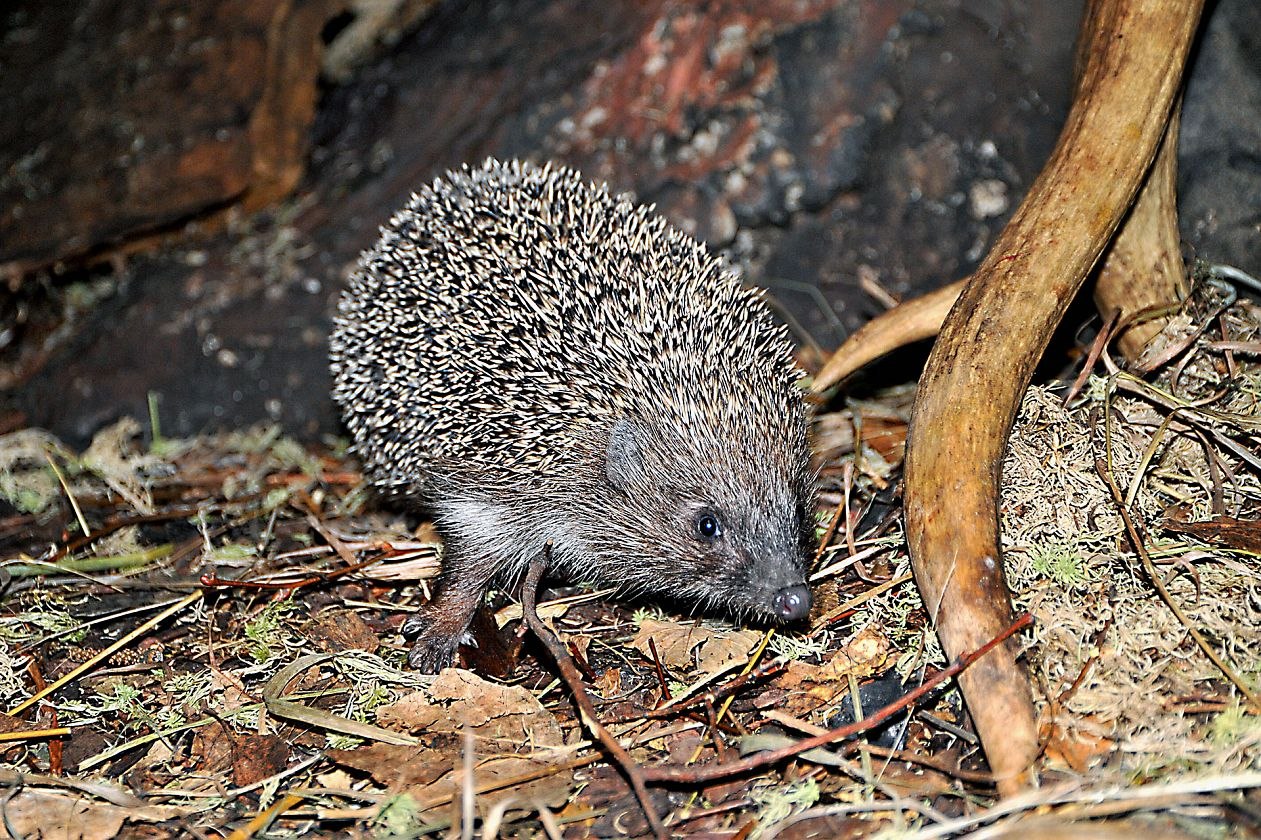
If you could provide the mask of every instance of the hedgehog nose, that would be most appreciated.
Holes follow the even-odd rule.
[[[772,602],[775,613],[785,622],[793,622],[805,618],[809,612],[811,604],[811,595],[808,587],[804,584],[797,584],[780,589],[775,595]]]

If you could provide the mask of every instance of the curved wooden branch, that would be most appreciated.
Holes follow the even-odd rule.
[[[1176,201],[1176,157],[1179,115],[1175,106],[1155,160],[1130,211],[1109,246],[1100,269],[1094,296],[1098,309],[1105,318],[1118,309],[1123,323],[1144,312],[1178,305],[1187,295],[1189,285],[1181,258]],[[841,382],[866,365],[899,348],[938,335],[950,310],[971,278],[965,278],[900,304],[870,320],[848,338],[830,357],[813,379],[812,390],[819,394]],[[1123,357],[1132,362],[1138,361],[1148,342],[1166,326],[1168,316],[1147,319],[1123,329],[1117,343]]]
[[[829,359],[813,379],[812,390],[817,393],[824,391],[842,381],[867,364],[896,349],[937,335],[946,316],[967,282],[965,278],[916,298],[910,299],[870,320],[846,340]]]
[[[1120,310],[1122,328],[1116,344],[1124,357],[1131,362],[1138,361],[1147,345],[1168,323],[1169,316],[1155,317],[1126,326],[1138,313],[1178,306],[1188,293],[1189,287],[1181,255],[1176,205],[1176,158],[1180,110],[1174,106],[1155,161],[1133,206],[1108,250],[1097,279],[1094,299],[1101,314],[1106,318],[1114,311]]]
[[[949,656],[977,646],[1011,621],[1011,599],[1003,577],[998,540],[998,494],[1001,458],[1023,392],[1056,324],[1108,243],[1137,192],[1164,133],[1203,0],[1091,0],[1082,25],[1085,62],[1073,106],[1051,158],[950,313],[927,362],[913,415],[908,445],[905,506],[908,541],[917,583]],[[1002,794],[1010,794],[1031,782],[1038,739],[1028,682],[1016,661],[1016,646],[1009,643],[961,676],[960,684]]]
[[[1189,285],[1181,258],[1176,199],[1176,160],[1180,110],[1174,106],[1158,152],[1133,205],[1110,244],[1098,274],[1094,298],[1101,314],[1106,318],[1119,309],[1123,325],[1141,313],[1178,305],[1187,296]],[[834,352],[813,380],[812,390],[818,394],[837,384],[871,362],[895,350],[938,334],[946,317],[970,278],[966,278],[909,300],[867,322]],[[1137,362],[1147,344],[1168,323],[1168,316],[1142,320],[1123,329],[1116,345],[1129,362]],[[1079,72],[1085,67],[1088,54],[1079,55]]]

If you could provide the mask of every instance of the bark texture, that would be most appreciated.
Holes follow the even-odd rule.
[[[1082,28],[1082,65],[1076,98],[1052,157],[951,311],[927,363],[911,424],[906,469],[906,515],[908,539],[918,586],[950,657],[979,646],[1011,622],[1011,606],[998,543],[998,493],[1002,455],[1022,394],[1055,326],[1114,234],[1136,196],[1164,135],[1202,6],[1201,0],[1097,0],[1089,4]],[[1011,793],[1032,782],[1031,766],[1037,752],[1037,733],[1028,680],[1016,659],[1017,645],[1000,647],[960,676],[960,684],[1002,793]]]

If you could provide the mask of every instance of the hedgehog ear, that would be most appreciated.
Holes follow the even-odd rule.
[[[607,448],[605,470],[607,480],[615,490],[625,491],[642,471],[642,454],[637,436],[637,427],[629,418],[622,417],[612,427]]]

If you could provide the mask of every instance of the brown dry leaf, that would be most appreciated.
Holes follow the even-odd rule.
[[[805,840],[822,837],[831,837],[837,840],[848,840],[870,836],[872,831],[870,821],[842,815],[828,815],[817,817],[810,817],[789,824],[787,828],[778,832],[776,836],[785,840]]]
[[[806,717],[813,710],[848,692],[848,685],[822,675],[825,665],[816,665],[792,660],[773,683],[774,687],[766,692],[766,703],[796,717]],[[759,697],[759,706],[764,703]]]
[[[904,457],[908,425],[903,419],[891,420],[880,418],[869,418],[864,421],[862,440],[869,445],[887,462],[893,465],[900,464]]]
[[[522,735],[541,744],[556,745],[563,744],[563,737],[556,721],[530,692],[522,686],[508,686],[484,680],[472,672],[460,669],[449,668],[442,671],[429,688],[429,692],[436,701],[450,701],[449,710],[463,724],[479,728],[495,720],[507,721],[506,729],[519,745]]]
[[[350,789],[354,783],[354,778],[348,773],[341,769],[334,769],[327,772],[317,774],[316,779],[321,787],[339,789]]]
[[[605,670],[594,682],[592,688],[601,697],[607,699],[615,696],[621,693],[622,677],[622,672],[620,668],[614,667]]]
[[[761,642],[762,634],[752,630],[717,631],[702,646],[697,654],[697,668],[704,675],[719,673],[734,665],[741,665],[747,662],[753,649]]]
[[[451,770],[460,763],[466,730],[471,735],[475,756],[474,785],[482,785],[496,781],[508,782],[547,765],[560,763],[567,755],[561,726],[525,687],[500,685],[461,669],[444,669],[426,691],[414,692],[376,712],[380,725],[420,734],[433,742],[422,747],[388,750],[363,748],[339,753],[335,759],[343,765],[363,769],[393,789],[423,786],[412,793],[422,802],[451,795],[458,790],[459,775]],[[505,798],[513,797],[522,802],[541,801],[557,807],[567,799],[574,787],[572,771],[559,771],[543,778],[515,785],[477,797],[477,806],[483,814]]]
[[[1219,515],[1208,521],[1196,522],[1184,522],[1168,517],[1164,523],[1167,530],[1191,535],[1210,544],[1255,553],[1261,553],[1261,522]]]
[[[158,780],[169,774],[169,769],[175,758],[170,746],[167,742],[159,740],[152,743],[142,756],[131,766],[128,772],[128,783],[140,786],[156,786],[162,783]]]
[[[233,737],[232,746],[232,771],[233,781],[236,786],[249,786],[268,778],[284,770],[288,764],[289,754],[289,745],[275,735],[248,734]]]
[[[775,679],[774,687],[789,693],[783,701],[783,710],[801,717],[815,708],[849,692],[848,676],[852,674],[858,679],[865,679],[884,672],[889,668],[891,644],[883,632],[875,626],[869,626],[859,633],[826,662],[816,665],[795,661],[789,662],[785,672]]]
[[[200,757],[196,766],[198,774],[213,775],[227,769],[231,765],[233,744],[230,734],[221,723],[215,721],[197,730],[193,739],[192,756]]]
[[[350,650],[361,650],[372,653],[379,649],[380,637],[357,613],[343,609],[323,611],[304,626],[304,633],[318,650],[335,653]]]
[[[341,766],[367,774],[381,786],[400,788],[426,786],[452,770],[452,754],[429,747],[404,746],[378,743],[347,750],[329,750],[327,754],[331,761]]]
[[[930,799],[937,796],[948,795],[956,789],[953,779],[942,772],[919,766],[905,766],[896,762],[882,763],[880,771],[881,782],[901,792],[904,796]]]
[[[1045,726],[1042,739],[1046,745],[1045,750],[1045,759],[1049,767],[1067,767],[1078,773],[1087,773],[1095,758],[1112,752],[1116,745],[1112,740],[1087,731],[1079,727],[1065,727],[1058,724],[1051,724],[1049,738],[1045,733]]]
[[[125,807],[88,799],[80,796],[48,791],[26,789],[7,799],[4,810],[5,824],[13,836],[37,840],[44,838],[60,840],[108,840],[119,834],[125,821],[153,823],[179,818],[191,813],[191,809],[164,805]]]
[[[565,616],[577,600],[570,598],[552,600],[538,605],[536,609],[538,616],[550,625],[554,620]],[[523,619],[523,612],[522,607],[518,602],[504,606],[494,613],[495,624],[501,629],[513,621],[519,621]]]
[[[216,694],[221,694],[223,711],[232,712],[258,701],[247,691],[243,682],[239,676],[228,671],[217,668],[212,668],[210,674],[212,689]]]
[[[245,787],[281,772],[289,763],[289,744],[274,735],[242,734],[233,733],[215,720],[213,723],[198,729],[193,738],[193,756],[199,757],[198,772],[204,774],[215,774],[231,768],[233,786]]]
[[[650,661],[654,660],[654,647],[656,659],[665,667],[678,668],[690,668],[692,664],[692,649],[709,639],[709,628],[693,625],[682,625],[675,622],[645,619],[641,624],[635,636],[630,643],[631,647],[639,651]]]
[[[761,639],[761,634],[750,630],[726,630],[677,622],[644,619],[630,645],[651,661],[652,655],[649,640],[654,642],[658,656],[663,666],[671,668],[688,669],[693,667],[693,650],[700,648],[695,655],[695,667],[704,675],[716,673],[732,665],[747,662],[751,651]]]
[[[874,625],[869,625],[860,632],[829,660],[820,667],[819,681],[825,680],[844,681],[851,675],[861,680],[883,673],[889,666],[891,643],[883,631]]]
[[[416,691],[405,695],[393,703],[379,707],[376,712],[378,725],[409,734],[432,733],[432,728],[443,715],[443,710],[435,705],[429,695],[422,691]]]
[[[571,654],[582,661],[586,661],[588,657],[588,653],[592,640],[591,636],[583,634],[574,635],[570,634],[564,638],[565,643]]]

